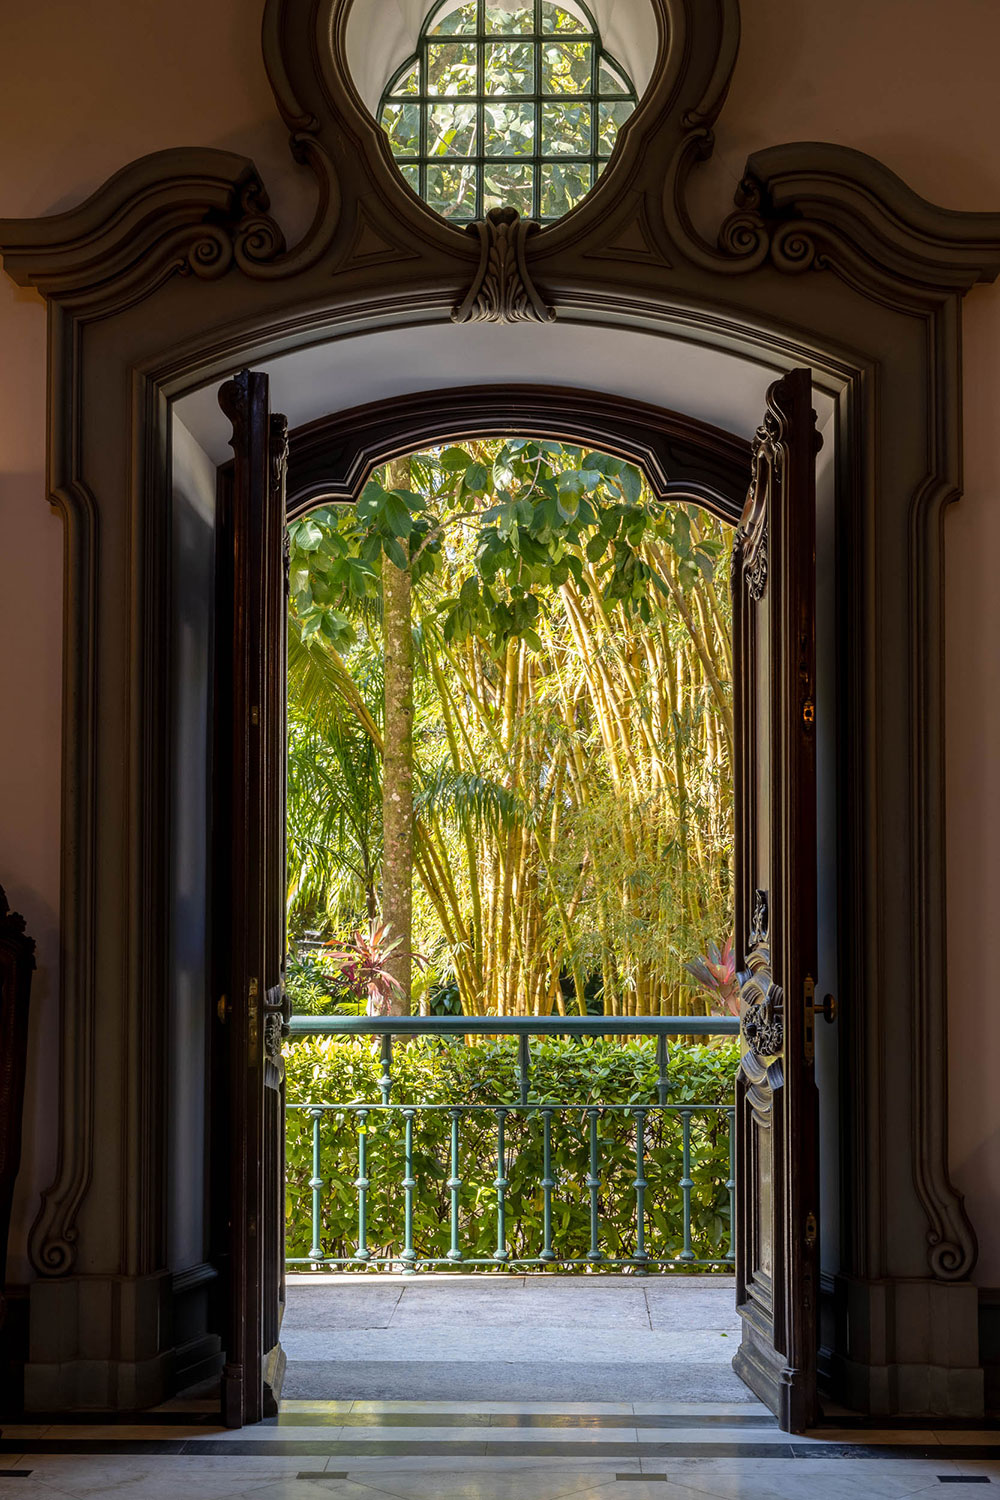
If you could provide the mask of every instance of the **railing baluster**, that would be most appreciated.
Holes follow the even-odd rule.
[[[497,1196],[497,1246],[494,1258],[498,1263],[506,1263],[510,1258],[506,1245],[505,1219],[506,1205],[506,1190],[509,1184],[505,1168],[505,1123],[507,1111],[503,1107],[495,1110],[497,1122],[497,1175],[495,1181]]]
[[[541,1112],[543,1124],[543,1175],[541,1184],[543,1189],[543,1247],[540,1258],[543,1262],[550,1262],[556,1259],[552,1246],[552,1189],[555,1185],[552,1173],[551,1150],[551,1124],[553,1109],[543,1108]]]
[[[366,1263],[371,1257],[367,1245],[367,1194],[369,1183],[367,1172],[367,1126],[368,1110],[361,1109],[357,1111],[358,1129],[358,1176],[355,1181],[358,1205],[358,1246],[353,1259]]]
[[[724,1259],[730,1263],[735,1263],[734,1244],[735,1200],[735,1108],[731,1107],[726,1110],[727,1125],[729,1134],[729,1175],[726,1185],[729,1204],[729,1235],[728,1252]]]
[[[722,1269],[733,1266],[736,1204],[735,1108],[730,1104],[670,1103],[670,1038],[682,1035],[737,1035],[737,1018],[671,1017],[462,1017],[292,1017],[291,1035],[332,1034],[379,1037],[381,1065],[377,1079],[381,1103],[288,1101],[289,1121],[297,1110],[311,1123],[311,1176],[298,1179],[311,1195],[310,1245],[299,1254],[287,1256],[287,1267],[396,1267],[407,1275],[430,1266],[503,1269],[524,1266],[630,1267],[636,1275],[675,1264]],[[393,1041],[397,1035],[459,1036],[467,1034],[517,1036],[517,1102],[464,1105],[393,1102]],[[607,1104],[601,1096],[558,1102],[558,1095],[533,1102],[531,1037],[559,1034],[653,1036],[656,1046],[655,1102]],[[450,1248],[419,1257],[414,1241],[418,1208],[415,1156],[419,1140],[414,1123],[426,1113],[439,1121],[450,1119],[450,1170],[445,1182],[450,1198]],[[495,1160],[496,1249],[481,1255],[463,1250],[461,1124],[470,1115],[488,1131],[488,1115],[496,1121]],[[540,1114],[543,1135],[541,1173],[533,1183],[542,1190],[543,1244],[532,1253],[507,1246],[508,1221],[512,1208],[507,1119],[521,1108],[526,1131]],[[635,1124],[635,1253],[610,1242],[601,1219],[606,1134],[600,1132],[606,1117]],[[332,1149],[324,1119],[333,1111],[345,1126],[353,1117],[358,1132],[356,1189],[357,1243],[355,1251],[324,1241],[324,1216],[331,1206],[331,1179],[340,1193],[349,1185],[341,1177],[323,1178],[324,1153]],[[587,1189],[588,1234],[584,1232],[585,1251],[574,1229],[572,1243],[555,1248],[554,1193],[560,1175],[555,1169],[553,1121],[566,1109],[587,1126],[573,1174]],[[658,1214],[646,1224],[647,1156],[656,1154],[660,1134],[678,1116],[682,1133],[682,1167],[679,1185],[683,1221],[680,1252],[663,1243]],[[393,1157],[399,1145],[392,1120],[403,1121],[403,1176],[385,1184],[402,1186],[402,1202],[391,1203],[387,1224],[368,1223],[375,1206],[369,1174],[377,1144],[368,1137],[379,1115],[384,1115]],[[723,1215],[728,1211],[728,1237],[711,1254],[695,1251],[695,1164],[703,1175],[709,1163]],[[476,1197],[486,1188],[477,1151],[470,1186]],[[694,1119],[708,1130],[709,1153],[702,1162],[702,1136],[694,1137]],[[660,1111],[652,1139],[647,1137],[651,1112]],[[664,1230],[673,1239],[675,1226]]]
[[[644,1274],[648,1260],[645,1248],[645,1212],[644,1201],[647,1184],[645,1177],[645,1134],[646,1108],[634,1108],[633,1113],[636,1123],[636,1174],[634,1184],[636,1199],[636,1251],[633,1258],[638,1274]]]
[[[529,1039],[528,1033],[521,1033],[518,1038],[518,1076],[521,1108],[527,1107],[530,1089],[530,1068],[531,1070]]]
[[[390,1101],[392,1085],[392,1034],[384,1034],[381,1041],[381,1054],[382,1074],[379,1081],[382,1105],[389,1105]]]
[[[692,1261],[694,1257],[691,1246],[691,1195],[693,1184],[691,1176],[691,1110],[685,1109],[681,1111],[682,1127],[682,1175],[680,1185],[682,1193],[683,1233],[683,1249],[678,1258],[682,1261]]]
[[[660,1107],[666,1106],[668,1102],[669,1086],[669,1055],[668,1040],[665,1033],[661,1032],[656,1037],[657,1085],[657,1099]]]
[[[451,1174],[446,1184],[451,1192],[451,1246],[447,1254],[448,1259],[455,1262],[461,1261],[463,1257],[459,1242],[459,1198],[462,1180],[459,1174],[459,1132],[460,1110],[454,1107],[450,1112],[451,1116]]]
[[[403,1275],[415,1274],[415,1266],[416,1256],[413,1244],[413,1223],[415,1179],[413,1173],[413,1123],[416,1111],[411,1107],[407,1107],[403,1110],[404,1122],[404,1176],[403,1180],[404,1198],[404,1248],[400,1257],[403,1264]]]
[[[599,1191],[601,1183],[600,1175],[598,1128],[599,1111],[597,1107],[591,1107],[587,1110],[589,1126],[589,1174],[586,1180],[590,1197],[590,1250],[586,1259],[592,1263],[600,1262],[603,1258],[599,1246]]]
[[[321,1215],[322,1207],[322,1189],[325,1184],[321,1174],[321,1123],[324,1112],[321,1108],[314,1107],[309,1110],[309,1115],[312,1120],[312,1176],[309,1183],[312,1193],[312,1244],[309,1251],[309,1259],[317,1264],[323,1260]]]

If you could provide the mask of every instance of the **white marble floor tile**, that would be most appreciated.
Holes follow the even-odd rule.
[[[294,1431],[270,1429],[270,1436],[299,1441],[303,1432],[309,1435],[305,1440],[332,1441],[345,1441],[361,1443],[476,1443],[484,1445],[493,1438],[493,1429],[485,1424],[467,1427],[438,1427],[430,1425],[417,1427],[354,1426],[341,1428],[311,1429],[298,1428]]]
[[[930,1488],[941,1490],[938,1474],[955,1473],[954,1467],[944,1460],[915,1462],[891,1460],[715,1460],[666,1460],[643,1460],[643,1470],[653,1469],[656,1462],[672,1481],[721,1500],[898,1500]]]
[[[603,1494],[606,1481],[615,1484],[612,1474],[599,1475],[574,1468],[561,1470],[530,1468],[502,1471],[460,1469],[445,1473],[401,1471],[389,1475],[369,1476],[365,1480],[371,1487],[405,1500],[560,1500],[597,1491]],[[619,1500],[625,1500],[625,1486],[621,1485]],[[629,1484],[629,1491],[643,1486]],[[642,1496],[633,1496],[631,1500],[642,1500]]]
[[[305,1479],[290,1475],[286,1478],[266,1482],[261,1486],[242,1492],[250,1500],[384,1500],[384,1493],[357,1481],[323,1476]]]
[[[247,1487],[281,1477],[311,1465],[301,1456],[226,1456],[208,1454],[196,1456],[178,1455],[123,1456],[117,1459],[114,1455],[28,1455],[18,1467],[31,1467],[35,1478],[75,1496],[97,1496],[113,1493],[124,1484],[142,1481],[148,1484],[184,1485],[196,1475],[207,1497],[235,1494]],[[318,1468],[326,1467],[325,1459],[321,1457],[314,1465]]]
[[[0,1480],[4,1495],[9,1500],[58,1500],[64,1496],[70,1496],[70,1500],[75,1500],[68,1491],[57,1489],[50,1485],[41,1483],[33,1476],[26,1478],[7,1478]]]
[[[331,1458],[326,1466],[334,1470],[345,1470],[353,1477],[365,1479],[375,1485],[378,1472],[394,1474],[411,1471],[417,1474],[451,1473],[457,1470],[465,1470],[479,1474],[538,1470],[550,1474],[569,1471],[582,1472],[603,1480],[617,1472],[641,1472],[638,1458],[605,1458],[575,1455],[571,1458],[544,1459],[531,1455],[509,1455],[493,1453],[476,1457],[436,1455],[417,1458],[411,1456],[391,1458],[375,1455],[370,1458],[356,1456]]]
[[[227,1471],[206,1472],[198,1460],[186,1459],[175,1461],[178,1466],[169,1471],[156,1467],[156,1460],[142,1460],[138,1463],[108,1460],[102,1455],[100,1459],[73,1459],[64,1463],[33,1457],[23,1466],[32,1468],[31,1483],[59,1493],[90,1500],[94,1497],[113,1496],[149,1500],[203,1500],[227,1500],[247,1483],[247,1474],[234,1465]],[[250,1477],[250,1483],[259,1482],[280,1476],[263,1474]],[[9,1495],[8,1481],[2,1481],[4,1495]]]
[[[627,1427],[603,1428],[575,1426],[571,1428],[561,1427],[500,1428],[494,1427],[488,1428],[488,1441],[492,1443],[519,1442],[608,1444],[634,1443],[640,1439],[636,1429]]]
[[[645,1481],[631,1482],[624,1484],[614,1482],[599,1488],[589,1489],[578,1496],[574,1496],[572,1500],[705,1500],[704,1494],[672,1481],[652,1478]]]

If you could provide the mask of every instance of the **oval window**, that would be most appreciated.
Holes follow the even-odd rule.
[[[622,67],[604,50],[593,19],[580,0],[562,4],[539,0],[522,7],[505,8],[479,0],[444,0],[427,15],[415,54],[395,73],[382,97],[378,116],[403,176],[435,211],[457,224],[481,218],[492,208],[513,207],[524,217],[550,223],[566,214],[584,197],[611,156],[619,129],[636,106],[636,91]]]

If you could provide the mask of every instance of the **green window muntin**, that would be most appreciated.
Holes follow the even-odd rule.
[[[461,224],[483,216],[490,207],[513,206],[524,216],[550,222],[563,216],[584,196],[611,155],[618,129],[636,106],[636,91],[622,68],[603,48],[592,18],[580,0],[572,0],[572,11],[549,0],[532,0],[526,5],[506,10],[479,0],[456,6],[454,0],[440,0],[423,25],[416,53],[395,73],[382,98],[378,115],[401,171],[420,196],[445,217]]]

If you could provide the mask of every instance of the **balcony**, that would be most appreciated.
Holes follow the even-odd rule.
[[[316,1050],[289,1068],[287,1214],[286,1396],[312,1399],[562,1400],[657,1399],[745,1402],[749,1394],[729,1365],[739,1337],[732,1282],[732,1045],[739,1023],[732,1017],[357,1018],[293,1017],[292,1042],[310,1039]]]
[[[367,1068],[367,1097],[330,1097],[321,1059],[313,1066],[308,1098],[293,1077],[287,1103],[286,1267],[289,1272],[502,1273],[725,1273],[732,1269],[733,1172],[731,1078],[715,1079],[714,1097],[692,1097],[691,1070],[681,1065],[689,1050],[678,1042],[733,1037],[739,1026],[733,1017],[292,1017],[291,1038],[351,1038]],[[444,1058],[460,1079],[470,1058],[477,1064],[473,1081],[463,1080],[462,1097],[441,1098],[439,1080],[429,1094],[415,1094],[410,1064],[432,1053]],[[559,1087],[560,1060],[574,1078],[570,1097]]]

